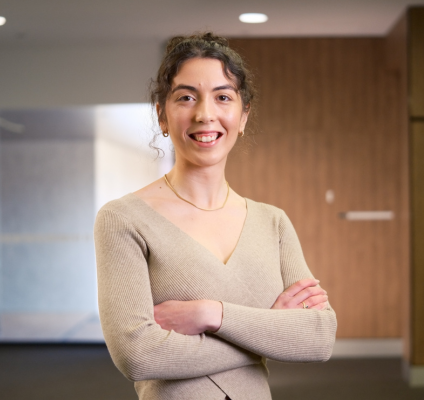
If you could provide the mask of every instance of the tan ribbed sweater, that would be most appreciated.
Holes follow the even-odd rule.
[[[247,217],[238,243],[228,262],[224,264],[203,246],[149,206],[134,193],[104,205],[98,214],[95,225],[95,241],[98,272],[98,291],[100,316],[105,339],[112,358],[118,369],[129,379],[135,381],[135,387],[140,399],[157,400],[223,400],[227,394],[233,400],[271,400],[267,379],[266,358],[287,362],[302,362],[325,361],[330,357],[335,337],[336,327],[335,313],[331,308],[321,311],[311,309],[273,310],[269,309],[283,290],[301,279],[313,277],[305,262],[297,236],[291,223],[283,210],[247,199]],[[154,320],[154,305],[170,300],[185,300],[206,299],[222,301],[224,306],[222,326],[216,334],[184,335],[162,329]]]

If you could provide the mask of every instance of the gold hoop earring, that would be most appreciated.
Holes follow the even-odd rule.
[[[164,137],[168,137],[169,136],[169,132],[164,132],[162,133]]]
[[[244,130],[238,133],[239,138],[240,137],[243,137],[244,135]]]

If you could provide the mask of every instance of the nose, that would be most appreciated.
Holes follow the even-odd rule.
[[[207,99],[203,99],[198,101],[196,109],[195,118],[195,122],[208,123],[212,122],[216,119],[215,108],[212,100]]]

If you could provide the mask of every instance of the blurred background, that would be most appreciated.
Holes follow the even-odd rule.
[[[228,161],[227,180],[240,195],[282,207],[294,223],[310,268],[329,293],[339,324],[336,346],[330,363],[318,366],[290,366],[270,362],[273,398],[305,398],[424,399],[424,0],[290,0],[272,1],[117,0],[101,1],[3,0],[0,4],[0,371],[0,385],[10,398],[88,398],[136,398],[131,385],[113,367],[106,351],[98,317],[93,225],[97,211],[103,204],[148,184],[171,169],[174,161],[170,139],[160,139],[158,144],[166,154],[160,159],[148,145],[158,128],[148,100],[148,86],[159,65],[167,38],[207,29],[230,38],[230,45],[242,54],[254,72],[259,89],[256,121],[249,131],[248,145],[236,148]],[[254,12],[267,15],[263,23],[243,23],[238,16]],[[59,383],[55,390],[47,384],[53,378]]]

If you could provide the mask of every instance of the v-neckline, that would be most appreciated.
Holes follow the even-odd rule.
[[[197,240],[183,230],[178,226],[156,210],[152,207],[138,195],[132,192],[127,195],[131,195],[139,200],[152,212],[158,216],[168,224],[178,231],[184,236],[206,251],[222,265],[227,267],[240,245],[243,236],[246,229],[247,222],[249,218],[250,212],[248,199],[244,198],[246,205],[246,215],[237,242],[228,259],[225,263],[219,259],[217,255],[207,248]]]

